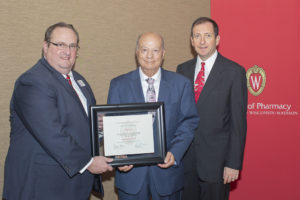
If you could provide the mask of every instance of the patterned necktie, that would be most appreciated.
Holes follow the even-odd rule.
[[[148,84],[148,88],[146,92],[146,102],[156,102],[156,96],[155,92],[154,83],[155,80],[153,78],[150,78],[146,79],[146,80]]]
[[[197,102],[199,98],[201,92],[204,86],[205,80],[204,72],[205,70],[205,62],[201,62],[201,69],[197,76],[194,86],[195,100],[195,102]]]

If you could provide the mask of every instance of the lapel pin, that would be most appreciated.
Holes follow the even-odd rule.
[[[77,83],[81,86],[79,87],[84,87],[85,85],[85,83],[81,80],[77,80]]]

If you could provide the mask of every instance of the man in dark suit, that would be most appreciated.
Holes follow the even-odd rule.
[[[237,180],[242,165],[246,134],[246,124],[247,96],[246,77],[244,68],[232,61],[222,56],[216,49],[219,43],[220,39],[217,22],[205,17],[199,17],[193,24],[191,30],[191,43],[197,53],[197,58],[188,61],[178,66],[177,72],[189,78],[194,87],[195,98],[196,104],[200,119],[198,127],[195,133],[195,137],[184,159],[185,175],[184,192],[183,196],[185,200],[221,200],[228,199],[230,187],[230,183]]]
[[[64,200],[68,199],[77,200],[88,199],[94,183],[94,174],[100,174],[113,168],[107,164],[113,160],[99,156],[91,158],[91,143],[88,112],[89,105],[95,104],[95,98],[89,85],[81,75],[73,70],[79,47],[79,35],[72,25],[61,22],[50,26],[46,31],[43,46],[43,57],[30,69],[19,77],[15,84],[10,107],[11,114],[10,118],[11,126],[10,145],[6,159],[3,198],[10,200],[31,200],[36,199],[41,200]]]
[[[180,200],[183,184],[183,171],[182,158],[193,137],[194,131],[197,126],[198,118],[193,95],[192,87],[188,79],[178,74],[162,69],[161,65],[165,54],[163,38],[159,35],[155,33],[146,33],[139,36],[136,48],[136,56],[140,67],[135,70],[116,78],[111,81],[108,98],[108,104],[137,103],[158,101],[164,102],[165,108],[166,135],[167,151],[165,162],[161,164],[149,166],[123,166],[116,172],[115,183],[118,189],[119,199],[122,200],[128,199],[133,200],[149,200],[150,196],[155,200]]]

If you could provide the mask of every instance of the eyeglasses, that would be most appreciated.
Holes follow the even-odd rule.
[[[78,44],[73,43],[69,45],[66,44],[62,42],[60,43],[54,43],[50,41],[47,42],[49,43],[56,46],[57,47],[59,48],[57,49],[64,50],[68,48],[73,51],[81,49],[80,48],[78,45]]]

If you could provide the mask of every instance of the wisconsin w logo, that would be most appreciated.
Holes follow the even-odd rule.
[[[252,95],[257,96],[261,94],[265,87],[266,81],[266,75],[264,70],[256,65],[248,69],[246,74],[247,80],[247,86],[249,91]]]

